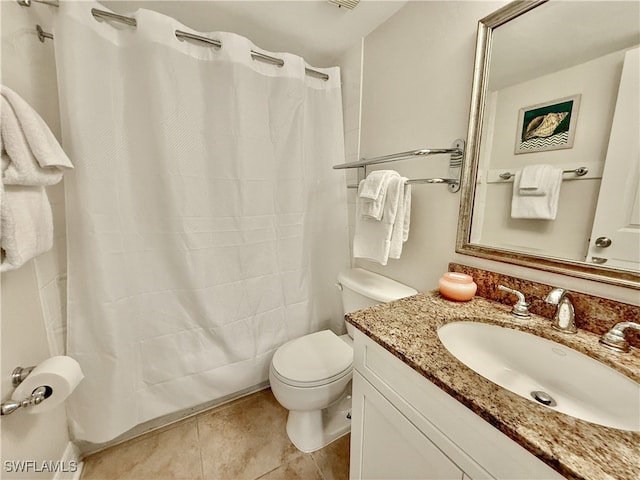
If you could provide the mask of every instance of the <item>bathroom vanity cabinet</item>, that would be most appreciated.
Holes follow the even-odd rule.
[[[408,479],[467,480],[494,479],[550,480],[564,477],[425,378],[398,358],[356,329],[354,339],[354,359],[350,479]]]

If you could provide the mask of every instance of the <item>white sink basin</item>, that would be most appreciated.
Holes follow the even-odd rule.
[[[534,402],[542,404],[552,409],[592,423],[623,430],[640,432],[640,385],[617,371],[585,355],[555,342],[518,330],[477,322],[451,322],[438,329],[438,336],[449,352],[474,371],[498,385]]]

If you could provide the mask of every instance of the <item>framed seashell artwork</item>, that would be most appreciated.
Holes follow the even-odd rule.
[[[528,153],[573,148],[577,118],[581,94],[574,95],[519,109],[515,154]]]

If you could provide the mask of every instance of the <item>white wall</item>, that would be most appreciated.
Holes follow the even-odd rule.
[[[345,163],[353,162],[359,160],[360,156],[361,110],[362,73],[363,39],[347,51],[336,61],[341,70],[342,92],[345,139]],[[354,232],[356,189],[350,187],[347,191],[350,249],[352,248]],[[346,169],[346,185],[357,185],[357,169]]]
[[[41,24],[45,30],[50,30],[53,14],[51,7],[43,8],[24,8],[11,1],[1,1],[2,21],[2,44],[1,82],[18,93],[41,115],[56,136],[60,139],[60,125],[54,52],[52,41],[40,42],[36,37],[35,24]],[[38,257],[34,262],[36,268],[37,284],[40,291],[44,318],[51,355],[61,355],[65,353],[66,322],[66,245],[64,191],[63,182],[47,189],[49,200],[52,205],[54,224],[54,249]],[[9,277],[3,277],[3,281],[7,281]]]
[[[15,367],[35,365],[53,355],[64,354],[66,277],[66,264],[63,186],[59,184],[47,190],[53,208],[55,241],[53,250],[42,255],[15,271],[3,273],[0,278],[2,299],[0,318],[1,328],[1,399],[5,402],[11,395],[10,374]],[[47,28],[51,25],[52,11],[47,8],[22,8],[14,1],[1,1],[0,5],[1,37],[1,56],[0,82],[15,91],[31,104],[49,125],[54,133],[59,136],[59,119],[55,68],[52,43],[39,43],[34,27],[38,22]],[[63,405],[52,411],[38,415],[31,415],[19,410],[1,419],[2,461],[2,478],[53,478],[54,474],[50,472],[37,473],[33,471],[20,474],[7,472],[5,461],[32,460],[39,462],[60,460],[69,446],[66,412]]]
[[[394,16],[365,38],[363,76],[361,154],[366,157],[424,148],[449,148],[456,138],[466,138],[470,101],[477,20],[508,2],[413,1],[409,3]],[[386,267],[364,260],[358,260],[357,264],[401,281],[419,290],[433,289],[453,256],[460,195],[450,193],[445,185],[418,184],[412,187],[412,208],[409,240],[405,243],[401,259],[390,260]],[[395,169],[408,178],[423,178],[448,176],[448,155],[439,155],[381,165],[380,167]]]
[[[472,81],[475,41],[478,20],[509,2],[461,1],[415,1],[409,3],[394,16],[365,38],[363,76],[361,146],[361,156],[374,156],[418,148],[449,147],[455,138],[466,138]],[[438,279],[451,261],[545,283],[638,305],[637,291],[454,253],[460,195],[449,193],[443,185],[414,185],[410,236],[400,260],[392,260],[384,267],[370,261],[358,260],[357,265],[394,278],[422,291],[436,288]],[[448,159],[444,156],[435,156],[420,160],[411,160],[382,165],[386,168],[396,168],[402,175],[412,178],[446,176]]]

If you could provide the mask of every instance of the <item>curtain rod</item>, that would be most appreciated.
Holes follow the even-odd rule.
[[[129,17],[98,9],[92,7],[91,12],[94,17],[106,20],[112,20],[134,27],[138,26],[135,18]],[[217,40],[179,30],[175,30],[175,35],[179,40],[188,39],[212,45],[218,48],[222,48],[222,42]],[[266,61],[280,67],[284,66],[285,61],[279,58],[273,57],[257,51],[251,50],[252,59]],[[57,2],[46,0],[16,0],[19,5],[29,7],[32,2],[46,4],[51,6],[60,7]],[[311,76],[314,76],[325,81],[329,80],[329,75],[319,71],[305,67],[305,73]],[[36,25],[39,40],[43,42],[47,39],[53,39],[53,34],[44,31],[40,25]]]

